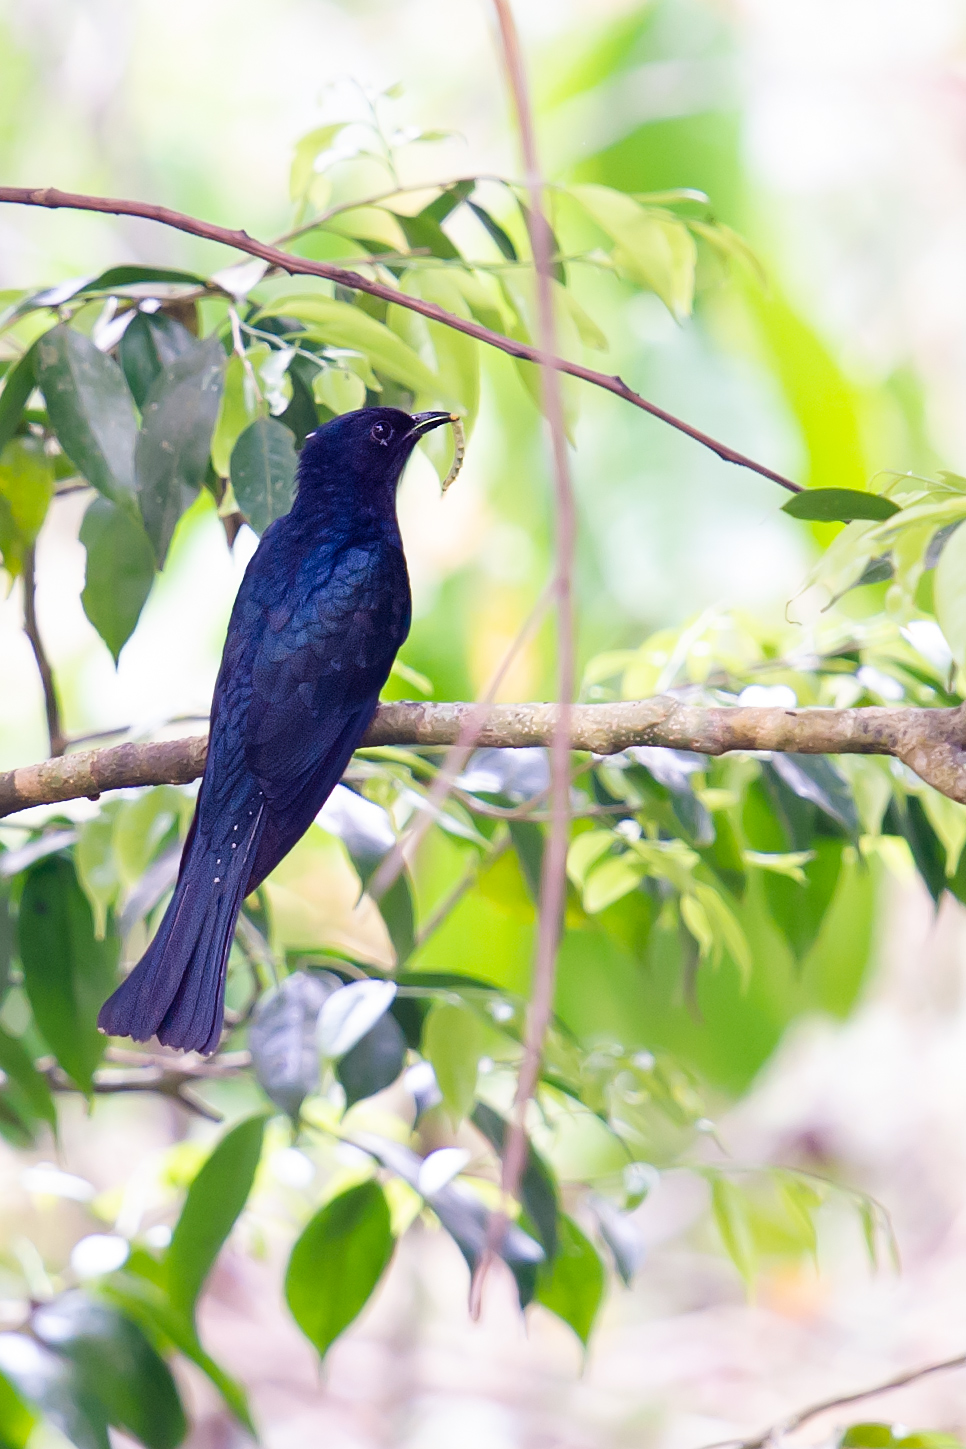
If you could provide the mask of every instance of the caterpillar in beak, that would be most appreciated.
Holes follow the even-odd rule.
[[[464,460],[466,448],[465,434],[461,420],[458,414],[452,412],[449,417],[453,432],[454,440],[454,459],[449,471],[441,486],[441,490],[444,495],[459,474]]]

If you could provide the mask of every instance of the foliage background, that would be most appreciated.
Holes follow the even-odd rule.
[[[587,301],[613,338],[612,366],[647,395],[795,477],[857,485],[878,468],[962,467],[963,312],[962,7],[956,4],[716,5],[669,0],[651,12],[575,2],[517,7],[535,65],[546,154],[557,173],[631,189],[687,184],[708,190],[722,218],[747,234],[769,269],[774,307],[758,327],[722,288],[706,293],[695,323],[679,329],[656,302],[586,279]],[[819,1283],[800,1267],[776,1273],[755,1307],[743,1306],[734,1272],[711,1253],[697,1187],[668,1183],[641,1214],[655,1254],[633,1295],[615,1299],[581,1382],[573,1342],[542,1318],[526,1341],[498,1305],[480,1330],[464,1326],[460,1282],[441,1267],[439,1242],[408,1248],[374,1314],[336,1350],[323,1390],[297,1337],[279,1321],[265,1362],[265,1325],[275,1308],[277,1274],[240,1253],[224,1265],[206,1306],[211,1335],[286,1444],[325,1428],[348,1443],[528,1442],[706,1442],[816,1395],[961,1346],[950,1302],[965,1265],[958,1203],[962,931],[951,904],[936,928],[910,880],[879,929],[891,945],[864,1007],[843,1027],[803,1022],[755,1092],[721,1129],[736,1156],[783,1158],[803,1138],[811,1156],[881,1195],[897,1212],[907,1276],[869,1282],[852,1226],[832,1213],[822,1240],[828,1275]],[[29,3],[0,9],[0,165],[8,181],[154,198],[264,236],[287,225],[286,159],[294,139],[319,120],[322,84],[347,75],[377,87],[403,80],[399,124],[455,127],[467,138],[427,148],[411,162],[424,176],[516,167],[484,7],[425,3],[230,5]],[[579,433],[581,658],[629,645],[722,599],[778,621],[809,560],[801,529],[777,514],[770,484],[732,469],[608,398],[585,395]],[[404,659],[431,676],[438,697],[466,697],[483,683],[539,588],[547,566],[547,493],[536,423],[501,360],[487,366],[487,401],[460,486],[440,509],[431,472],[414,468],[404,490],[404,523],[417,596],[417,625]],[[84,559],[75,538],[81,511],[65,499],[40,543],[41,613],[73,734],[205,711],[241,558],[230,558],[212,512],[189,519],[117,673],[78,606]],[[132,222],[6,212],[0,216],[0,285],[44,284],[115,259],[211,265],[205,246]],[[64,1165],[112,1191],[136,1140],[146,1162],[186,1128],[162,1106],[108,1104],[65,1136]],[[5,685],[0,703],[0,766],[42,755],[42,705],[14,594],[0,609]],[[24,1195],[11,1160],[9,1234],[28,1233],[54,1263],[86,1227],[80,1209]],[[538,640],[503,689],[505,698],[539,698],[548,688],[546,641]],[[959,1424],[953,1393],[939,1386],[908,1400],[910,1422]]]

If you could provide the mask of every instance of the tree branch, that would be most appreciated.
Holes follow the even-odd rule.
[[[634,745],[666,747],[717,756],[733,751],[768,751],[816,754],[881,754],[899,758],[923,780],[953,800],[966,804],[966,706],[943,708],[790,709],[771,707],[704,707],[661,696],[649,700],[572,706],[570,724],[571,749],[602,755],[614,754]],[[133,743],[66,756],[0,773],[0,817],[31,807],[85,797],[96,798],[102,791],[166,783],[186,784],[203,772],[207,743],[205,735],[159,743]],[[365,746],[449,747],[459,739],[466,716],[481,708],[475,703],[393,703],[381,705],[363,742]],[[482,716],[476,740],[479,746],[505,749],[551,745],[558,709],[550,703],[490,705]]]
[[[726,462],[747,468],[793,492],[801,492],[801,486],[687,423],[636,393],[619,377],[599,372],[556,356],[544,357],[540,348],[504,336],[468,319],[452,314],[434,304],[334,264],[297,258],[277,247],[252,238],[243,230],[227,229],[156,204],[66,192],[53,188],[0,187],[0,203],[18,204],[55,209],[62,208],[136,217],[164,225],[260,258],[288,274],[320,276],[354,291],[361,291],[420,314],[519,359],[539,363],[605,389],[693,439]]]
[[[109,1047],[105,1057],[112,1064],[98,1069],[93,1077],[93,1093],[99,1095],[138,1092],[149,1092],[167,1097],[194,1114],[215,1122],[223,1121],[223,1116],[186,1091],[193,1083],[229,1078],[251,1066],[251,1054],[244,1050],[203,1059],[190,1055],[180,1058]],[[37,1061],[37,1067],[46,1077],[51,1090],[58,1093],[74,1093],[82,1091],[51,1057]]]
[[[830,1410],[851,1405],[903,1387],[935,1373],[966,1367],[966,1353],[950,1359],[931,1364],[917,1370],[910,1371],[870,1388],[820,1402],[800,1411],[781,1423],[773,1425],[753,1439],[718,1441],[705,1449],[764,1449],[770,1445],[779,1443],[787,1434],[794,1432],[816,1417]]]

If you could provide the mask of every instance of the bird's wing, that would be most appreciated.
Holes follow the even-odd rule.
[[[281,590],[265,569],[240,600],[231,624],[217,697],[211,747],[219,757],[212,776],[211,804],[222,813],[220,799],[234,792],[233,777],[240,773],[256,783],[266,806],[265,834],[252,875],[263,876],[303,833],[336,783],[369,723],[396,653],[408,631],[410,607],[408,579],[400,547],[387,543],[344,550],[323,570],[309,558]]]

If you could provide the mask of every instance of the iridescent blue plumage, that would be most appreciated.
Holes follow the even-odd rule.
[[[106,1032],[204,1052],[214,1051],[221,1035],[227,962],[242,899],[257,887],[304,833],[339,779],[372,718],[383,685],[410,626],[411,607],[408,575],[396,518],[395,495],[399,478],[420,434],[447,421],[449,414],[411,415],[380,407],[343,415],[308,436],[300,459],[297,495],[291,512],[268,527],[246,571],[232,613],[213,701],[207,762],[175,890],[155,937],[140,962],[100,1011],[99,1024]]]

